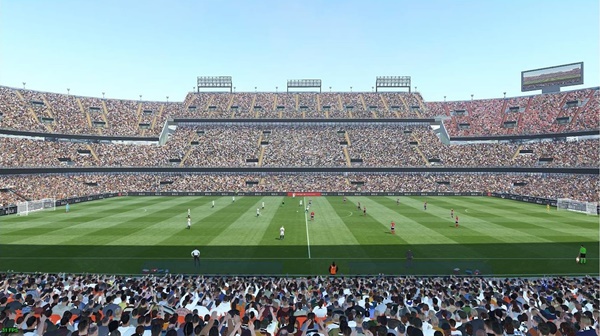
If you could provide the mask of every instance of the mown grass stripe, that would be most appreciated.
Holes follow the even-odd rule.
[[[117,225],[122,221],[118,220],[123,217],[125,213],[136,212],[136,206],[143,201],[140,200],[133,203],[127,202],[114,211],[107,212],[107,211],[87,213],[87,216],[80,216],[70,219],[71,224],[67,226],[63,225],[69,223],[62,218],[57,226],[55,226],[55,217],[50,217],[51,221],[46,224],[44,235],[39,235],[29,231],[31,235],[18,238],[12,236],[11,244],[29,244],[33,245],[40,244],[48,244],[50,236],[52,239],[52,243],[58,245],[63,245],[71,241],[78,243],[82,241],[75,241],[82,236],[88,233],[103,230],[108,225],[113,226]],[[149,202],[150,203],[161,202],[157,199]]]

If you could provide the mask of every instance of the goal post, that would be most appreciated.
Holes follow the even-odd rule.
[[[576,212],[585,213],[589,215],[596,215],[598,214],[597,210],[598,204],[597,202],[586,202],[565,198],[558,198],[557,201],[557,210],[561,211],[562,210],[572,211]]]
[[[22,216],[27,216],[30,212],[43,211],[48,211],[46,210],[52,211],[56,210],[56,198],[46,198],[40,200],[21,202],[17,204],[17,215]]]

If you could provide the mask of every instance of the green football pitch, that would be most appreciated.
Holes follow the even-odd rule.
[[[316,217],[312,222],[298,202],[302,200],[305,205],[309,197],[238,197],[233,203],[231,197],[210,197],[120,197],[72,205],[68,214],[63,207],[50,211],[32,213],[28,216],[7,216],[0,218],[0,271],[13,270],[17,272],[68,272],[126,274],[140,274],[145,269],[191,274],[240,274],[303,275],[326,274],[329,264],[335,261],[341,274],[430,275],[445,275],[478,271],[483,275],[597,275],[599,271],[599,230],[598,217],[565,211],[549,210],[544,206],[488,197],[401,197],[399,206],[396,197],[347,197],[310,197]],[[585,266],[575,262],[581,244],[586,245],[588,257]],[[201,266],[195,266],[190,254],[195,247],[201,251]],[[456,228],[450,214],[452,207],[459,218],[460,227]],[[408,249],[414,252],[414,259],[410,264],[404,259]],[[191,212],[191,230],[186,229],[188,208]],[[396,234],[390,234],[390,221],[396,222]],[[279,228],[285,226],[285,239],[279,240]],[[367,216],[357,209],[358,203],[367,208]],[[256,211],[264,203],[265,207],[257,218]],[[427,210],[422,209],[424,200],[428,202]]]

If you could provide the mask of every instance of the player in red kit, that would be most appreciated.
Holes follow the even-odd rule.
[[[396,225],[394,221],[392,221],[391,224],[390,231],[391,229],[391,234],[395,234],[395,227]]]
[[[311,212],[310,217],[312,222],[314,219],[315,213],[313,212],[315,211]]]
[[[457,215],[455,218],[455,228],[459,228],[459,218]]]

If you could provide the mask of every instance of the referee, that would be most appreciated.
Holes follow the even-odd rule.
[[[194,259],[194,266],[199,266],[200,264],[200,258],[199,260],[200,255],[200,251],[196,248],[191,253],[191,255]]]

